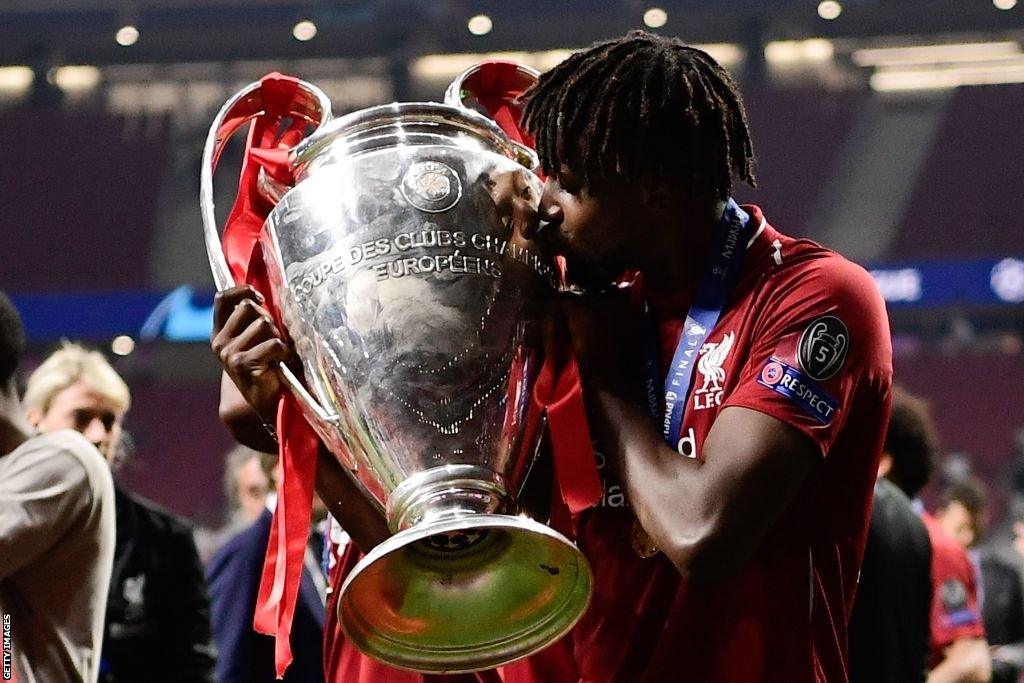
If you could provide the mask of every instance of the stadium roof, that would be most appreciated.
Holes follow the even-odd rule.
[[[1024,2],[1010,10],[999,10],[992,0],[842,0],[842,14],[835,21],[825,21],[817,13],[818,0],[780,0],[773,2],[749,0],[619,0],[614,2],[587,0],[513,0],[509,2],[466,0],[267,0],[257,3],[246,0],[3,0],[0,4],[0,65],[27,64],[44,51],[63,64],[153,63],[325,57],[413,56],[426,53],[548,49],[580,46],[643,26],[643,12],[655,4],[665,9],[669,20],[660,30],[694,42],[739,42],[810,37],[853,38],[894,35],[932,35],[977,33],[1018,36],[1024,29]],[[481,12],[490,15],[494,29],[479,37],[466,30],[466,19]],[[302,42],[291,35],[295,23],[305,19],[316,23],[316,39]],[[130,24],[139,30],[138,41],[127,48],[113,39],[119,27]],[[1014,0],[994,0],[1005,5]]]

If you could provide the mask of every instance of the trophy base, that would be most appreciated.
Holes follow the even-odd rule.
[[[340,623],[351,642],[363,652],[387,664],[420,673],[463,673],[493,668],[533,654],[567,633],[584,613],[592,592],[592,576],[588,563],[579,550],[561,534],[528,518],[496,514],[472,514],[412,526],[383,542],[357,564],[343,585],[338,607]]]

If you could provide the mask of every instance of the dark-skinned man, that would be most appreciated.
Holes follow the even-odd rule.
[[[730,76],[706,54],[675,40],[638,32],[580,51],[543,76],[529,94],[523,122],[534,137],[547,182],[537,218],[520,235],[566,260],[569,276],[584,295],[565,295],[562,310],[580,366],[591,427],[598,440],[605,485],[623,493],[580,515],[578,541],[596,573],[592,606],[571,634],[541,653],[501,669],[447,680],[562,681],[846,681],[846,628],[867,528],[871,494],[887,419],[891,378],[891,350],[884,306],[867,272],[812,242],[790,238],[775,230],[757,207],[739,207],[730,199],[734,178],[753,183],[753,152],[741,98]],[[290,353],[253,290],[235,289],[217,298],[214,346],[232,383],[225,383],[221,414],[239,438],[268,439],[244,400],[271,423],[279,385],[272,368]],[[318,490],[359,546],[366,551],[386,535],[384,525],[327,456],[320,457]],[[421,680],[420,675],[395,672],[355,652],[341,637],[328,632],[328,681]],[[642,273],[642,298],[607,285],[627,273]]]

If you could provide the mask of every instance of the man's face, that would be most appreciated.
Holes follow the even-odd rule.
[[[28,414],[29,420],[44,433],[61,429],[72,429],[79,432],[94,445],[110,464],[120,439],[124,414],[114,402],[94,390],[83,381],[79,381],[58,392],[52,399],[49,408],[45,414],[29,409]]]
[[[603,184],[599,192],[592,194],[585,188],[580,177],[564,167],[558,174],[548,178],[544,188],[540,210],[542,225],[538,240],[556,254],[565,257],[570,282],[589,288],[603,288],[625,269],[632,266],[632,260],[635,249],[631,241],[637,238],[637,222],[643,220],[643,204],[638,188],[609,181]]]
[[[1024,522],[1017,521],[1013,523],[1012,529],[1013,531],[1013,545],[1016,551],[1024,557]]]
[[[976,521],[971,513],[958,501],[953,500],[939,514],[939,520],[944,529],[952,536],[965,548],[970,548],[976,540]]]
[[[249,521],[254,521],[262,515],[269,487],[269,479],[262,468],[258,457],[253,457],[246,461],[239,469],[237,473],[237,497],[240,509],[244,518]]]

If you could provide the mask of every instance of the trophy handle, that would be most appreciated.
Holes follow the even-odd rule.
[[[261,81],[250,84],[237,93],[224,104],[211,125],[206,141],[202,158],[201,173],[200,202],[207,252],[217,289],[222,291],[236,285],[228,267],[221,243],[219,229],[216,222],[213,189],[213,176],[227,142],[238,129],[264,113]],[[296,102],[297,106],[290,114],[309,121],[320,127],[331,120],[331,102],[325,93],[309,83],[298,81],[299,91],[304,97]]]
[[[258,81],[248,85],[228,100],[219,111],[211,126],[205,143],[201,168],[200,202],[207,254],[217,289],[223,291],[237,285],[226,261],[215,216],[213,176],[227,142],[243,126],[264,113],[262,83]],[[324,92],[307,82],[298,81],[300,97],[291,115],[307,120],[320,128],[332,119],[331,101]],[[283,380],[311,413],[325,422],[337,421],[337,416],[324,409],[287,365],[279,363],[279,370]],[[285,189],[272,185],[273,195]],[[261,178],[261,187],[271,182],[269,178]]]
[[[540,77],[540,72],[534,68],[514,62],[499,60],[492,60],[479,63],[466,69],[452,81],[445,92],[444,103],[451,106],[467,109],[474,109],[466,105],[464,94],[475,95],[474,89],[472,85],[472,78],[488,66],[497,64],[515,67],[515,75],[520,81],[514,84],[510,83],[509,92],[524,92],[538,81]],[[516,161],[531,171],[535,171],[539,164],[538,158],[535,152],[527,146],[514,140],[510,140],[516,152]]]

